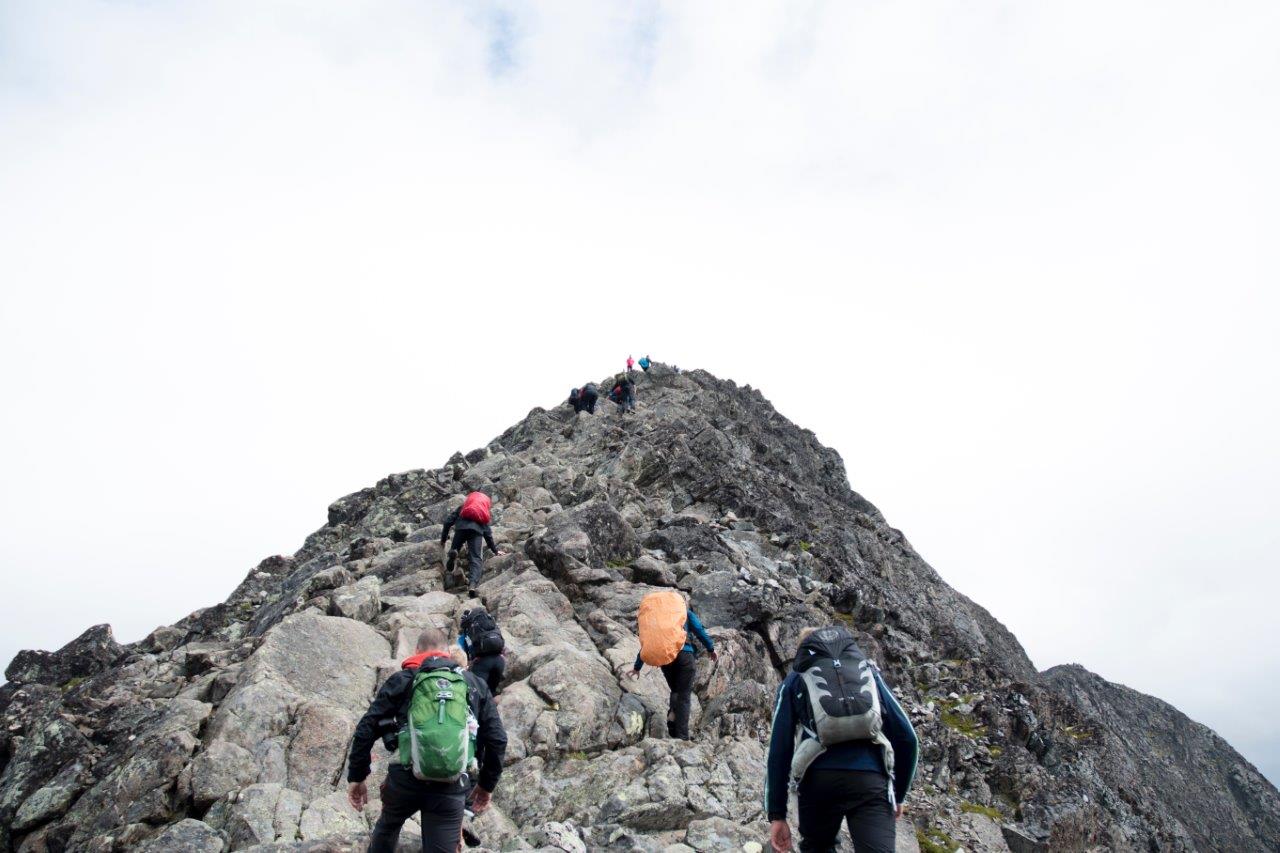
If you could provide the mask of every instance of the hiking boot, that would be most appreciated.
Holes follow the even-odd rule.
[[[468,597],[474,599],[479,597],[476,585],[470,584],[468,587]]]
[[[476,847],[481,846],[482,842],[478,835],[468,827],[464,827],[462,833],[464,844],[468,847]]]

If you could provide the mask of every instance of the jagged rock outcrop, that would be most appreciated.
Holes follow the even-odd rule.
[[[639,379],[639,412],[623,420],[607,405],[594,416],[540,408],[486,446],[452,457],[441,468],[398,473],[329,505],[327,521],[293,556],[264,559],[226,599],[123,647],[100,625],[57,652],[23,652],[9,666],[0,702],[0,851],[359,850],[378,811],[377,790],[389,756],[375,747],[370,806],[360,815],[344,801],[345,757],[355,720],[426,624],[452,628],[467,601],[442,585],[437,543],[442,522],[468,490],[483,488],[495,498],[495,535],[507,554],[488,560],[480,594],[508,636],[508,681],[498,703],[511,737],[506,772],[491,809],[475,825],[489,849],[689,851],[761,849],[767,842],[761,807],[764,751],[774,690],[805,627],[843,621],[881,664],[922,738],[922,761],[899,837],[901,850],[1280,850],[1280,800],[1275,789],[1216,735],[1164,704],[1070,666],[1037,673],[1014,637],[987,612],[946,585],[869,502],[850,489],[839,455],[781,417],[757,391],[698,372],[677,375],[659,366]],[[622,677],[638,651],[633,614],[646,591],[673,586],[686,590],[718,643],[720,658],[699,662],[690,745],[664,738],[667,687],[655,671],[635,681]],[[415,849],[418,827],[409,823],[400,849]]]

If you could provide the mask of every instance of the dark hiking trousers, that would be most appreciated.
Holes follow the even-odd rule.
[[[470,661],[469,668],[475,675],[486,682],[492,694],[496,696],[499,692],[502,679],[505,673],[505,658],[500,654],[493,654],[475,658]]]
[[[452,791],[439,783],[427,783],[413,778],[411,772],[398,765],[392,765],[381,789],[382,812],[372,831],[369,853],[394,853],[402,826],[406,820],[421,811],[422,847],[423,853],[457,853],[464,814],[465,792],[454,784]]]
[[[478,584],[482,573],[483,565],[482,547],[484,543],[483,534],[475,530],[456,529],[450,551],[459,552],[465,546],[468,550],[468,556],[469,568],[468,577],[470,585],[474,586]]]
[[[693,652],[687,649],[681,651],[675,660],[661,668],[671,692],[668,718],[668,735],[674,738],[689,739],[689,723],[693,685],[696,673],[696,660]]]
[[[801,839],[799,846],[800,853],[828,853],[835,850],[838,835],[842,822],[847,822],[856,853],[895,853],[895,816],[888,795],[888,778],[880,772],[865,771],[809,769],[798,788],[798,829]]]

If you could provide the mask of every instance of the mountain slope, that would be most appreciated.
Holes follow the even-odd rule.
[[[849,488],[840,456],[777,414],[758,392],[699,372],[677,375],[659,367],[639,381],[639,413],[622,421],[610,405],[593,416],[537,409],[494,441],[437,469],[393,475],[328,507],[328,521],[292,556],[263,560],[226,600],[123,648],[99,625],[58,653],[24,652],[10,665],[0,694],[3,734],[0,780],[0,847],[21,850],[357,850],[378,803],[359,816],[343,800],[344,759],[356,718],[425,624],[452,626],[467,601],[441,587],[438,541],[442,520],[468,490],[484,489],[495,497],[495,534],[509,554],[488,560],[481,595],[508,635],[508,677],[499,704],[512,741],[494,809],[476,822],[486,845],[570,850],[723,850],[765,841],[761,802],[764,749],[774,690],[804,628],[837,620],[849,625],[895,687],[921,738],[922,759],[899,846],[975,850],[1280,850],[1277,791],[1223,741],[1164,704],[1070,667],[1037,673],[1015,638],[985,610],[947,586],[870,503]],[[691,746],[665,740],[666,683],[654,672],[635,682],[620,677],[637,652],[633,614],[643,593],[666,585],[685,589],[722,650],[719,662],[700,661]],[[373,783],[385,772],[387,756],[378,746]]]

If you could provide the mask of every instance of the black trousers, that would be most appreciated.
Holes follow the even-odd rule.
[[[882,773],[867,771],[810,769],[804,776],[798,789],[798,829],[801,839],[799,846],[800,853],[829,853],[836,850],[836,842],[842,822],[847,822],[856,853],[895,853],[895,816],[888,795],[888,778]]]
[[[505,658],[500,654],[480,656],[470,660],[469,669],[478,677],[486,682],[492,694],[496,696],[499,692],[501,683],[505,672]]]
[[[474,586],[478,584],[482,573],[483,565],[482,549],[484,544],[483,534],[478,531],[457,529],[454,534],[453,541],[450,550],[456,552],[461,550],[465,546],[468,550],[468,556],[469,568],[468,577],[470,585]]]
[[[392,765],[381,789],[382,812],[372,831],[369,853],[394,853],[402,826],[407,819],[421,811],[422,845],[423,853],[457,853],[464,814],[465,792],[453,785],[453,791],[442,791],[440,783],[428,783],[415,779],[410,771],[399,765]]]
[[[696,673],[696,661],[694,653],[688,650],[682,650],[674,661],[661,668],[671,692],[668,719],[668,735],[674,738],[689,739],[689,725],[692,691]]]
[[[588,413],[593,414],[595,413],[595,409],[598,397],[594,394],[584,398],[582,402],[585,409]]]

